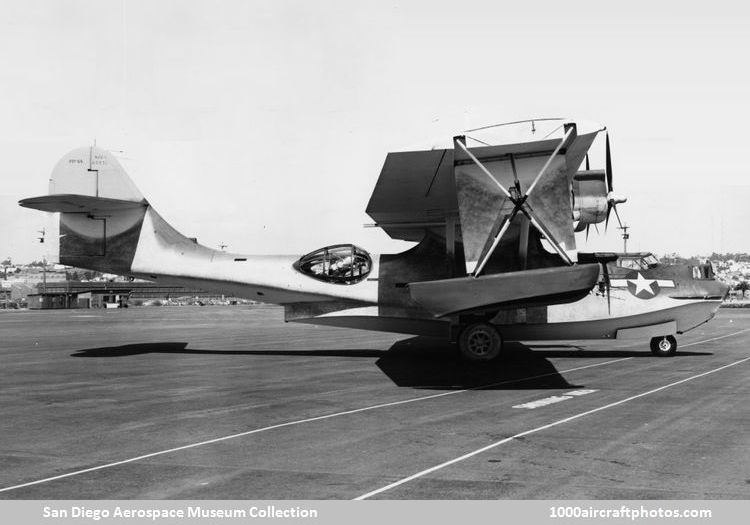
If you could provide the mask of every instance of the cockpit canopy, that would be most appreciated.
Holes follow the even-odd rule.
[[[307,254],[294,263],[293,267],[298,271],[315,279],[336,284],[355,284],[365,279],[372,269],[372,259],[368,252],[352,244],[340,244],[326,247]]]
[[[635,271],[640,272],[654,268],[660,265],[659,261],[654,255],[649,252],[627,253],[603,252],[588,253],[578,252],[578,263],[597,263],[606,265],[607,270],[610,278],[625,278],[630,275]]]
[[[647,270],[655,267],[659,265],[658,259],[650,252],[623,253],[607,252],[598,252],[590,253],[578,252],[578,263],[605,263],[612,267],[621,268],[629,270]]]
[[[646,270],[650,268],[653,268],[659,265],[658,259],[651,253],[629,253],[627,254],[618,254],[617,266],[623,268],[635,270]]]

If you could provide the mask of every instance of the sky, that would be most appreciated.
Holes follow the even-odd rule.
[[[629,197],[618,209],[630,229],[629,249],[688,255],[718,251],[750,251],[750,182],[745,151],[750,119],[750,71],[743,58],[750,47],[750,13],[740,2],[605,2],[359,1],[12,1],[0,0],[0,255],[21,263],[41,258],[46,248],[35,240],[46,219],[43,214],[16,206],[19,199],[45,194],[52,166],[69,150],[95,143],[116,153],[137,186],[158,212],[181,232],[212,248],[225,243],[231,252],[303,254],[328,244],[353,242],[374,253],[398,252],[409,246],[363,224],[373,222],[364,211],[387,152],[435,138],[451,137],[463,129],[520,119],[561,116],[597,121],[610,129],[616,193]],[[579,251],[621,249],[619,231],[610,224],[609,232],[579,238]],[[603,144],[594,143],[591,167],[603,167]]]

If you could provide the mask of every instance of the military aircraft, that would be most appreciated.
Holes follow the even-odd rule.
[[[501,355],[504,340],[649,339],[652,353],[664,357],[676,353],[676,336],[712,319],[727,291],[708,268],[660,264],[651,254],[578,253],[575,233],[609,220],[610,214],[624,199],[614,194],[610,142],[606,134],[606,167],[590,170],[588,153],[597,136],[608,131],[602,125],[567,119],[539,119],[468,130],[448,141],[417,150],[389,152],[366,210],[375,223],[393,238],[417,243],[404,253],[375,255],[352,243],[319,248],[305,255],[276,256],[240,255],[208,248],[179,233],[152,208],[111,153],[96,146],[76,149],[63,156],[52,172],[48,195],[20,200],[21,206],[59,214],[59,263],[284,305],[286,321],[451,338],[467,360],[487,361]]]

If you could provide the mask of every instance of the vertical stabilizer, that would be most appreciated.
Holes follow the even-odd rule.
[[[89,146],[76,149],[63,156],[54,168],[50,178],[49,189],[49,195],[81,195],[102,198],[106,198],[139,202],[144,201],[144,197],[135,186],[115,157],[108,151],[95,146]]]
[[[59,263],[107,272],[125,274],[129,273],[139,238],[143,220],[148,204],[140,192],[111,153],[101,148],[90,146],[76,149],[63,156],[54,168],[50,178],[49,195],[21,200],[20,205],[49,212],[59,213]],[[55,239],[49,238],[49,242],[53,243]]]

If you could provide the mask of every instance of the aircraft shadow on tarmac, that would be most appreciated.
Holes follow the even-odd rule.
[[[425,337],[412,337],[395,343],[387,350],[351,349],[329,350],[216,350],[188,349],[186,342],[147,343],[95,348],[76,351],[71,356],[92,358],[121,357],[151,354],[175,354],[268,356],[329,357],[348,357],[377,358],[375,364],[399,387],[445,390],[474,388],[519,390],[524,389],[557,389],[580,388],[584,385],[570,384],[547,358],[606,358],[647,357],[655,359],[649,351],[615,350],[586,350],[573,345],[536,345],[532,347],[521,343],[506,343],[503,357],[494,362],[477,364],[466,362],[460,359],[455,346],[442,340]],[[712,354],[704,352],[678,352],[677,358]]]
[[[468,363],[459,358],[455,346],[442,340],[423,337],[413,337],[396,343],[375,363],[398,386],[433,389],[464,389],[468,388],[521,390],[526,389],[555,389],[580,388],[585,385],[571,384],[547,358],[598,358],[653,357],[649,351],[590,351],[574,345],[528,345],[518,342],[505,343],[502,358],[489,363]],[[678,355],[710,355],[687,352]]]

